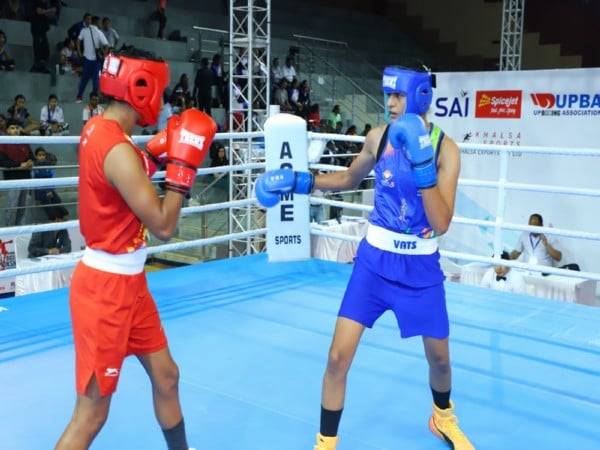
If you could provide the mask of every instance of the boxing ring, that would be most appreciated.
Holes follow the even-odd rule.
[[[272,263],[264,253],[148,273],[149,285],[159,307],[172,352],[181,370],[180,391],[190,446],[200,449],[264,450],[311,449],[318,429],[321,381],[338,308],[351,271],[350,265],[313,259]],[[478,449],[597,449],[600,441],[600,388],[600,309],[499,292],[448,282],[446,288],[451,327],[454,397],[462,427]],[[51,449],[71,415],[74,400],[74,363],[67,288],[0,301],[0,449]],[[340,449],[445,449],[446,445],[430,435],[427,425],[432,400],[427,381],[427,367],[420,339],[400,340],[394,316],[388,313],[363,338],[349,377],[347,402],[340,430]],[[107,423],[91,448],[96,449],[163,449],[165,444],[153,414],[149,380],[138,362],[127,358]],[[151,247],[150,253],[205,245],[264,234],[267,228],[236,234]],[[1,181],[0,188],[76,185],[76,177],[62,179]],[[77,221],[0,229],[1,236],[77,226]],[[199,169],[199,175],[224,171],[256,170],[265,166],[261,162],[247,165]],[[233,206],[232,202],[184,208],[182,214],[189,215]],[[528,230],[527,226],[456,218],[474,225]],[[599,235],[544,227],[543,233],[599,239]],[[314,197],[311,202],[365,210],[370,207]],[[63,268],[73,263],[64,262],[29,268],[25,272]],[[453,257],[495,263],[496,259],[459,253]],[[355,238],[313,229],[312,234],[351,240]],[[501,178],[497,189],[526,188],[512,185]],[[510,261],[502,264],[536,270],[526,264]],[[13,269],[1,272],[2,278],[23,273]],[[235,206],[254,205],[256,199],[246,199]],[[338,167],[311,165],[322,170],[344,170]],[[333,137],[310,134],[312,142]],[[600,279],[597,273],[578,273],[592,279]],[[477,180],[461,180],[460,185],[482,183]],[[588,189],[579,195],[600,195]],[[560,269],[549,269],[553,272],[574,276]]]

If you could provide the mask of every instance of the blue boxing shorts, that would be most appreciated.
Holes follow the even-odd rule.
[[[338,315],[355,321],[370,329],[378,318],[388,310],[392,310],[396,317],[401,333],[402,339],[420,335],[439,339],[443,339],[449,336],[449,323],[445,299],[445,294],[443,282],[424,287],[412,287],[384,277],[369,269],[363,260],[357,257]]]

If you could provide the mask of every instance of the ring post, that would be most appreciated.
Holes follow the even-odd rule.
[[[268,258],[270,262],[283,261],[290,261],[310,258],[309,205],[309,196],[291,193],[282,195],[280,203],[274,207],[267,209],[267,246]],[[273,170],[283,168],[299,171],[308,171],[308,139],[307,126],[305,120],[291,114],[281,113],[268,118],[264,126],[265,142],[266,170]]]

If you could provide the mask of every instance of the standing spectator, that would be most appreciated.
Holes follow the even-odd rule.
[[[489,269],[484,275],[481,282],[481,286],[483,287],[501,291],[516,293],[524,293],[526,292],[524,280],[522,276],[518,271],[506,266],[499,265]],[[506,260],[510,259],[508,252],[504,251],[502,254],[501,259]]]
[[[92,18],[88,15],[86,19],[87,26],[81,29],[77,42],[79,55],[83,55],[83,69],[79,86],[76,102],[81,103],[85,89],[89,80],[91,79],[93,87],[92,93],[98,94],[98,87],[100,67],[100,60],[102,52],[99,50],[108,46],[108,43],[104,35],[96,26],[92,25]]]
[[[0,144],[0,167],[18,170],[4,170],[4,180],[27,179],[31,178],[31,170],[34,158],[29,144]],[[7,191],[5,226],[12,226],[21,225],[24,217],[28,191],[25,189],[12,189]],[[22,129],[19,122],[14,119],[7,119],[7,134],[10,136],[17,136],[21,135]]]
[[[0,70],[12,71],[15,67],[15,61],[11,56],[8,49],[7,40],[6,34],[0,29]]]
[[[342,116],[341,118],[340,106],[336,104],[329,115],[328,119],[330,123],[330,126],[337,132],[339,132],[338,128],[338,124],[341,128]]]
[[[11,20],[22,20],[25,15],[23,12],[22,3],[18,0],[7,0],[2,3],[0,13],[0,17],[5,18]]]
[[[82,117],[84,126],[88,120],[89,120],[93,117],[101,114],[104,112],[104,108],[99,103],[99,98],[98,94],[92,93],[90,97],[89,103],[83,109]]]
[[[67,229],[60,229],[62,230],[38,232],[32,234],[28,247],[28,257],[31,258],[49,255],[56,255],[71,252],[71,242]],[[56,206],[50,209],[49,218],[52,222],[62,222],[66,220],[68,216],[67,210],[61,206]]]
[[[224,101],[225,81],[224,73],[220,54],[215,54],[212,60],[211,69],[213,73],[213,84],[216,88],[216,93],[210,95],[216,100],[216,106],[224,105]]]
[[[102,20],[102,27],[101,31],[102,31],[108,43],[108,46],[112,49],[116,48],[120,37],[116,30],[112,26],[110,18],[104,17]]]
[[[12,106],[8,108],[7,112],[8,114],[8,118],[15,120],[21,128],[21,134],[31,134],[39,130],[39,123],[32,119],[26,107],[26,100],[23,94],[18,94],[15,98]]]
[[[201,60],[200,67],[197,72],[194,80],[193,97],[196,102],[197,108],[205,112],[210,115],[211,113],[211,88],[215,81],[214,73],[208,66],[208,58],[202,58]]]
[[[183,98],[184,102],[186,105],[191,101],[192,97],[189,90],[189,79],[188,75],[184,73],[185,74],[181,74],[179,81],[174,87],[173,91],[178,97]]]
[[[283,73],[282,68],[280,65],[279,58],[275,58],[272,60],[271,71],[271,80],[272,86],[277,86],[282,78],[283,78]]]
[[[364,129],[361,134],[361,136],[365,136],[366,137],[369,132],[372,128],[371,124],[367,123],[366,122]]]
[[[47,135],[61,135],[68,127],[64,120],[64,115],[62,107],[58,103],[58,99],[55,94],[51,94],[48,98],[47,104],[42,107],[40,115],[40,132]]]
[[[67,34],[69,38],[76,42],[80,34],[81,30],[91,24],[92,16],[89,12],[84,13],[82,21],[79,21],[74,24],[68,29]]]
[[[56,158],[53,154],[48,154],[43,147],[38,147],[35,151],[35,159],[33,162],[33,178],[53,178],[55,174],[55,170],[48,167],[56,164]],[[47,187],[34,189],[34,199],[42,205],[44,205],[46,214],[50,217],[51,210],[47,205],[57,204],[62,202],[61,198],[53,188]]]
[[[156,14],[159,24],[158,33],[157,37],[164,40],[165,39],[164,35],[164,31],[166,26],[167,21],[166,12],[166,8],[167,0],[158,0]]]
[[[56,17],[56,8],[51,6],[50,0],[33,0],[33,7],[30,28],[33,41],[34,62],[30,72],[50,73],[47,66],[50,53],[47,33],[50,28],[50,21]]]
[[[288,83],[292,83],[296,77],[296,72],[294,67],[292,64],[292,58],[287,56],[284,67],[282,69],[282,77],[287,79]]]

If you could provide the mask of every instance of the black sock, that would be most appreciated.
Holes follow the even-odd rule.
[[[337,436],[339,424],[340,422],[343,409],[336,411],[328,410],[321,406],[320,432],[321,435],[328,437],[333,437]]]
[[[185,427],[183,419],[176,426],[170,429],[162,429],[167,444],[168,450],[188,450],[188,446],[186,438]]]
[[[444,392],[439,392],[431,388],[434,403],[438,408],[443,409],[448,409],[450,406],[450,391]]]

